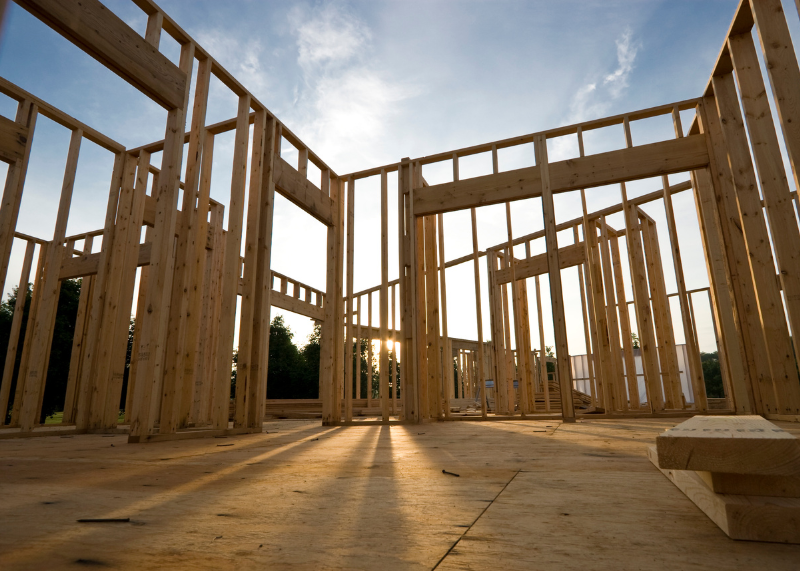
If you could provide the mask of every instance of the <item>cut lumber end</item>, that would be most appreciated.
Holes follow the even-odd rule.
[[[659,467],[663,469],[703,471],[738,474],[759,474],[791,476],[800,474],[800,440],[760,416],[696,416],[658,435],[656,442]]]

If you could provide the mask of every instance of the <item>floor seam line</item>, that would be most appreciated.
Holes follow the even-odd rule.
[[[435,571],[444,560],[452,551],[464,537],[485,513],[489,508],[505,490],[522,470],[518,469],[511,478],[496,495],[486,506],[477,517],[463,533],[459,537],[434,566],[431,571]]]

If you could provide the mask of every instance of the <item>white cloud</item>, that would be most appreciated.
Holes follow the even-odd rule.
[[[601,82],[596,75],[588,80],[586,84],[578,90],[574,96],[570,106],[570,122],[578,122],[603,116],[607,111],[612,101],[620,97],[628,86],[628,79],[633,69],[636,56],[640,45],[638,41],[634,41],[632,32],[630,28],[626,28],[616,40],[617,54],[617,67],[612,72],[605,74]]]
[[[259,94],[265,93],[269,84],[268,76],[261,63],[265,56],[262,45],[258,39],[249,38],[241,41],[237,38],[217,30],[204,30],[198,34],[198,42],[238,80],[252,93],[260,98]]]
[[[377,154],[378,142],[386,134],[400,102],[416,94],[417,90],[413,86],[396,81],[386,72],[379,69],[371,54],[372,32],[367,24],[349,11],[343,3],[334,2],[312,9],[296,7],[289,15],[289,23],[297,39],[297,62],[302,72],[303,84],[296,92],[293,123],[297,123],[297,130],[318,153],[331,163],[349,170],[380,163],[382,157]]]
[[[299,52],[298,63],[305,70],[309,70],[317,66],[332,65],[343,63],[360,54],[371,38],[370,30],[359,20],[339,4],[331,3],[314,12],[313,17],[309,19],[307,11],[297,7],[289,14],[289,20],[296,34]]]
[[[624,89],[628,86],[628,78],[633,68],[634,61],[639,47],[639,43],[632,43],[632,31],[628,27],[616,41],[617,50],[618,68],[604,79],[604,84],[608,86],[611,94],[615,98],[619,96]]]

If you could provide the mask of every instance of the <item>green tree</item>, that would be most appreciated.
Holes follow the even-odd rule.
[[[361,392],[362,398],[367,398],[367,391],[369,386],[371,393],[371,398],[379,398],[379,381],[380,377],[376,362],[380,356],[377,353],[373,352],[373,361],[369,364],[369,346],[370,340],[365,338],[359,340],[357,352],[361,359],[360,376],[359,380],[361,387]],[[356,354],[353,354],[353,374],[354,384],[357,376],[356,371],[356,367],[358,362]],[[354,398],[357,393],[354,385]]]
[[[127,390],[129,380],[131,360],[133,348],[135,325],[135,317],[131,316],[129,323],[128,338],[127,345],[125,367],[123,375],[123,382],[121,392],[120,409],[124,410],[126,406]]]
[[[631,333],[632,347],[634,349],[639,349],[640,347],[639,337],[638,337],[637,333],[633,332]]]
[[[303,380],[302,385],[307,394],[313,394],[313,397],[301,397],[304,398],[319,398],[319,380],[320,362],[321,340],[321,324],[316,324],[312,333],[308,338],[308,343],[299,351],[303,360]]]
[[[294,335],[285,323],[281,316],[277,316],[272,320],[270,331],[269,355],[267,389],[267,398],[274,399],[287,399],[318,398],[319,350],[319,333],[315,330],[310,339],[309,345],[317,344],[317,349],[306,347],[307,354],[312,357],[316,351],[316,373],[311,372],[304,353],[291,341]],[[316,341],[310,340],[316,337]]]
[[[40,422],[54,413],[63,409],[70,362],[75,325],[81,286],[81,279],[62,281],[57,307],[55,324],[48,365]],[[14,288],[6,300],[0,304],[0,367],[0,371],[4,369],[14,309],[20,288]],[[9,415],[13,405],[24,343],[31,301],[32,287],[28,283],[25,293],[26,299],[24,307],[20,335],[10,390]]]
[[[238,367],[238,349],[234,349],[232,359],[231,381],[230,394],[230,398],[233,399],[235,395]]]
[[[553,350],[553,346],[545,346],[545,353],[547,358],[556,358]],[[548,361],[546,363],[546,369],[548,373],[555,373],[555,363]]]
[[[724,398],[724,391],[719,360],[717,351],[711,353],[701,352],[701,361],[707,396],[710,398]]]

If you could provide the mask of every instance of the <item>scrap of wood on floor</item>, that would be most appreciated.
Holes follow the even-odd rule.
[[[695,416],[660,434],[656,439],[656,445],[648,448],[649,460],[732,539],[792,543],[800,543],[800,439],[759,416]]]

